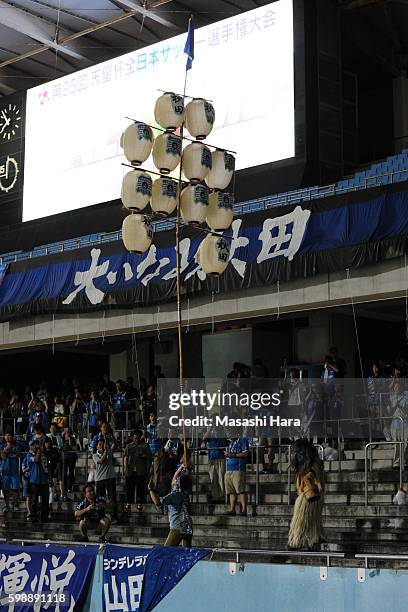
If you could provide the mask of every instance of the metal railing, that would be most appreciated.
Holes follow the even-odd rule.
[[[261,444],[257,442],[251,447],[252,461],[252,472],[255,476],[255,487],[251,489],[251,502],[255,507],[259,505],[262,484],[261,479],[261,465],[265,465],[265,453],[270,449],[277,451],[278,457],[277,468],[280,475],[284,468],[287,478],[285,486],[282,495],[286,497],[287,505],[291,504],[292,474],[290,466],[283,466],[290,458],[293,443],[283,443],[277,439],[277,443],[267,444]],[[369,441],[364,448],[364,476],[365,506],[369,504],[368,475],[372,468],[372,449],[377,446],[399,446],[400,463],[399,468],[399,484],[401,488],[403,481],[405,434],[406,427],[402,417],[382,417],[382,420],[388,419],[397,420],[401,423],[402,440],[382,441]],[[87,430],[87,437],[79,438],[80,445],[86,443],[86,449],[74,449],[70,451],[61,453],[62,480],[66,491],[69,474],[66,469],[67,457],[71,451],[76,454],[78,458],[85,457],[85,483],[93,462],[90,456],[92,438]],[[195,484],[195,501],[199,504],[202,480],[201,472],[202,464],[201,455],[217,449],[210,449],[192,446],[188,449],[191,455],[190,463],[192,476]],[[342,419],[330,420],[337,428],[338,452],[337,470],[341,472],[341,456],[342,452],[341,443],[341,426],[347,422],[357,423],[370,421],[372,419],[363,417],[352,419]],[[123,450],[128,432],[121,429],[120,434],[119,446],[115,453],[119,453],[120,459],[116,455],[116,460],[119,464],[119,473],[118,478],[125,478],[124,454]],[[314,444],[319,450],[322,460],[324,460],[324,448],[322,444]],[[224,451],[226,447],[217,448]]]
[[[367,450],[373,446],[382,446],[393,445],[394,447],[398,445],[400,448],[399,475],[399,487],[402,488],[403,482],[404,451],[405,450],[406,442],[402,441],[380,441],[378,442],[371,442],[365,445],[364,453],[365,469],[365,506],[368,506],[368,455]]]

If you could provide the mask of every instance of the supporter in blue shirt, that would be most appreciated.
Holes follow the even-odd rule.
[[[331,385],[333,381],[336,377],[336,372],[334,368],[333,367],[332,360],[329,354],[325,358],[324,366],[323,370],[321,374],[321,378],[324,385]]]
[[[98,442],[101,441],[105,442],[105,444],[111,448],[113,444],[115,448],[112,450],[116,450],[119,446],[119,444],[115,437],[109,424],[103,421],[100,426],[100,432],[93,437],[91,444],[92,450],[94,454],[96,451]]]
[[[40,426],[46,429],[47,423],[47,417],[46,413],[42,412],[38,413],[37,411],[34,415],[29,415],[29,423],[27,431],[27,435],[32,438],[34,431],[35,426]]]
[[[183,454],[183,444],[179,438],[174,438],[172,430],[169,430],[168,435],[168,439],[164,447],[164,451],[167,455],[173,457],[177,461],[177,465],[180,460]]]
[[[86,484],[83,490],[84,498],[77,506],[75,513],[75,518],[79,520],[79,525],[81,533],[81,541],[88,542],[88,529],[94,527],[101,526],[102,531],[100,539],[101,542],[106,542],[106,534],[110,527],[111,523],[110,517],[106,515],[105,508],[106,500],[102,497],[96,497],[94,487],[90,484]]]
[[[208,470],[211,486],[211,490],[209,502],[211,503],[215,503],[223,501],[225,497],[225,450],[228,446],[227,438],[216,438],[216,431],[209,431],[204,434],[203,443],[208,450]]]
[[[171,485],[173,490],[161,499],[162,504],[168,513],[170,531],[165,542],[165,546],[178,546],[181,542],[184,547],[191,547],[193,528],[192,521],[189,509],[189,495],[191,491],[192,484],[191,479],[182,465],[174,474]]]
[[[225,482],[226,492],[229,496],[230,508],[226,514],[233,517],[236,513],[235,508],[238,494],[239,495],[241,508],[240,515],[247,516],[246,472],[247,459],[250,453],[250,446],[248,438],[232,438],[225,453],[226,459],[226,469]]]
[[[116,429],[124,429],[126,421],[126,413],[127,407],[126,390],[123,381],[118,380],[116,384],[116,393],[113,394],[111,399],[112,401],[113,411],[115,419]]]
[[[158,454],[163,446],[163,441],[158,435],[157,418],[155,413],[151,412],[149,415],[149,423],[146,429],[146,439],[149,445],[152,455]]]
[[[41,522],[48,520],[49,508],[49,485],[48,462],[41,446],[37,440],[31,443],[30,453],[26,455],[23,465],[29,475],[30,486],[33,497],[33,504],[32,508],[34,515],[39,514]]]
[[[0,465],[1,471],[1,486],[3,491],[5,504],[4,512],[8,512],[10,509],[10,502],[14,509],[17,499],[16,499],[19,489],[19,463],[18,454],[23,450],[21,445],[17,443],[12,433],[13,432],[6,432],[4,440],[0,445],[0,451],[1,461]]]
[[[92,391],[90,398],[86,405],[86,413],[85,417],[86,421],[85,426],[89,423],[89,429],[92,436],[96,434],[98,430],[98,420],[102,413],[102,404],[98,399],[98,395],[96,391]]]

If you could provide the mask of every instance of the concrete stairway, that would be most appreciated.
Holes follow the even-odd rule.
[[[337,462],[326,462],[325,485],[324,527],[327,543],[322,545],[322,549],[333,552],[380,554],[408,554],[408,506],[394,506],[391,501],[399,485],[399,469],[392,469],[393,448],[373,450],[372,468],[368,478],[369,505],[365,507],[363,444],[360,449],[344,450],[340,472]],[[193,476],[194,487],[192,504],[194,528],[193,542],[195,546],[260,550],[286,550],[288,528],[294,507],[288,505],[287,486],[287,464],[282,464],[281,473],[259,474],[259,504],[254,506],[256,474],[249,472],[247,478],[250,497],[248,517],[225,517],[226,505],[212,505],[207,502],[209,482],[205,455],[200,455],[199,479]],[[78,538],[78,527],[73,517],[73,512],[80,494],[76,491],[68,502],[53,502],[50,521],[44,524],[28,522],[25,517],[24,505],[21,500],[19,511],[4,514],[0,536],[9,539],[48,539],[64,541],[72,541]],[[120,524],[112,524],[109,536],[112,542],[126,544],[143,544],[147,545],[163,543],[168,529],[168,517],[157,512],[148,502],[142,514],[137,513],[135,505],[129,514],[124,515]],[[84,483],[86,476],[84,457],[78,460],[77,483]],[[124,498],[123,480],[118,481],[119,498]],[[292,477],[291,504],[295,497]],[[122,469],[118,458],[118,472]]]

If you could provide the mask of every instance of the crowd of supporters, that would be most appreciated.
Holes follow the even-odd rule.
[[[248,499],[246,482],[247,464],[254,461],[254,440],[248,435],[239,436],[227,429],[222,435],[209,429],[198,439],[184,439],[170,430],[166,436],[158,435],[156,381],[165,376],[157,365],[151,384],[141,379],[136,387],[132,377],[112,383],[107,375],[99,382],[84,384],[78,379],[64,380],[55,388],[49,389],[44,381],[35,388],[26,388],[22,391],[0,387],[0,413],[4,435],[0,445],[1,490],[4,501],[4,513],[15,510],[21,493],[25,499],[28,521],[48,521],[54,502],[78,501],[78,495],[83,494],[75,511],[83,541],[87,540],[89,528],[99,526],[103,541],[112,523],[126,520],[132,510],[142,514],[148,499],[157,510],[168,514],[170,529],[166,544],[191,544],[192,526],[189,501],[191,495],[193,462],[198,452],[208,455],[208,472],[210,483],[207,501],[211,503],[228,503],[226,514],[246,516]],[[341,380],[346,375],[347,365],[334,346],[325,358],[320,380],[307,383],[296,368],[289,369],[278,387],[287,414],[302,414],[302,427],[296,437],[322,437],[322,429],[313,429],[313,424],[342,418],[345,398]],[[397,362],[392,368],[383,362],[374,364],[366,381],[368,409],[387,439],[405,439],[405,433],[397,430],[408,415],[408,396],[404,382],[407,368],[405,363]],[[248,381],[257,389],[257,382],[268,377],[266,366],[259,359],[251,366],[236,362],[227,377],[229,388],[238,388]],[[257,460],[265,472],[272,472],[277,439],[267,433],[256,442],[265,448]],[[124,484],[124,494],[118,495],[118,483]],[[78,470],[78,460],[82,456],[83,460]]]

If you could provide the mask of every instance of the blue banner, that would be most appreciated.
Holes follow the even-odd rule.
[[[405,252],[408,230],[408,190],[393,192],[384,192],[366,201],[345,204],[337,199],[333,204],[319,202],[306,206],[292,206],[261,213],[246,214],[234,219],[231,229],[225,232],[231,244],[228,268],[217,283],[217,293],[271,284],[277,281],[361,266],[400,256]],[[157,303],[174,299],[176,272],[176,254],[174,244],[174,232],[157,233],[152,245],[147,252],[139,256],[128,253],[120,242],[19,263],[11,264],[0,287],[0,313],[3,318],[15,314],[48,312],[69,313],[108,307],[130,308]],[[196,230],[183,228],[181,244],[181,276],[187,294],[214,291],[212,280],[205,274],[197,260],[197,251],[203,236]]]
[[[146,560],[152,548],[140,548],[106,545],[104,553],[103,568],[103,592],[104,608],[105,612],[116,611],[120,611],[124,612],[131,611],[138,611],[141,597],[143,580],[145,569]]]
[[[140,608],[140,612],[150,612],[180,581],[195,564],[209,554],[209,550],[196,548],[185,548],[157,546],[149,553],[146,564]],[[187,607],[193,609],[190,602]]]
[[[53,545],[27,546],[0,545],[0,595],[2,612],[38,612],[49,609],[58,612],[79,612],[82,608],[82,604],[86,595],[99,546],[75,547],[58,547]]]

